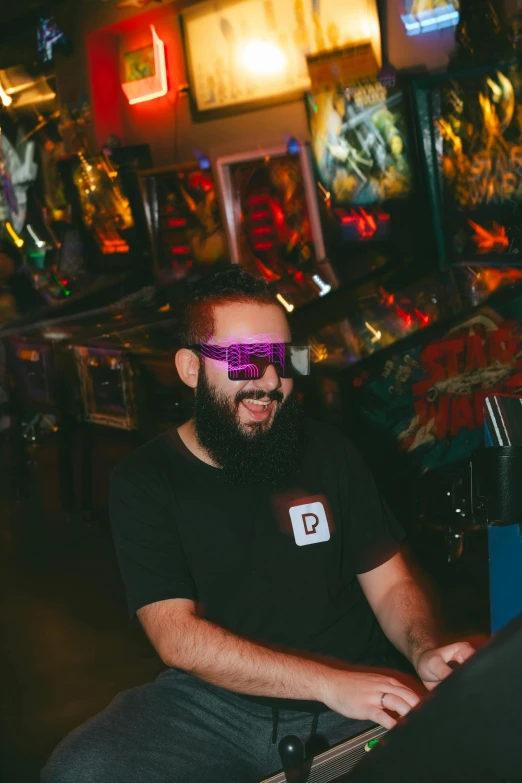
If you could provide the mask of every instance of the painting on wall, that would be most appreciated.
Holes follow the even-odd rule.
[[[196,118],[203,119],[220,114],[238,113],[252,107],[285,101],[304,93],[310,86],[306,56],[366,41],[371,41],[377,61],[381,61],[379,25],[376,0],[268,0],[209,0],[185,11],[180,16],[184,38],[186,60]]]
[[[124,53],[123,57],[124,75],[124,82],[134,81],[153,76],[155,75],[155,71],[154,48],[152,44],[134,51]]]

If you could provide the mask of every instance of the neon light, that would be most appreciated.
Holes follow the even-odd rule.
[[[420,321],[422,326],[426,326],[429,322],[430,321],[430,317],[426,314],[424,314],[416,308],[415,307],[414,311]]]
[[[23,247],[25,241],[17,234],[9,221],[6,221],[5,226],[9,234],[15,245],[19,248]]]
[[[269,196],[267,195],[262,195],[258,196],[253,196],[249,198],[249,201],[250,205],[258,205],[265,202],[269,200]]]
[[[1,84],[0,85],[0,98],[4,107],[9,107],[12,103],[12,99],[4,90]]]
[[[459,17],[459,13],[455,11],[454,12],[429,19],[422,20],[420,23],[422,27],[429,26],[442,23],[445,21],[451,21],[453,25],[458,23]]]
[[[182,255],[186,255],[190,253],[190,247],[188,246],[175,246],[171,247],[171,254]]]
[[[323,281],[318,274],[314,274],[312,278],[320,290],[320,296],[324,296],[331,291],[331,286]]]
[[[442,29],[457,25],[459,21],[459,12],[451,2],[444,5],[431,9],[421,11],[416,14],[405,14],[400,16],[406,29],[407,35],[411,36],[430,32],[436,29]]]
[[[169,218],[168,221],[168,227],[171,228],[185,227],[187,224],[187,220],[182,218]]]
[[[30,224],[27,224],[27,229],[29,233],[35,242],[36,246],[40,248],[44,247],[46,243],[38,238],[38,237],[32,228]]]
[[[279,293],[275,296],[278,300],[285,308],[289,313],[293,311],[295,306],[291,304],[285,300],[283,296]]]
[[[489,231],[468,218],[468,223],[475,232],[472,238],[476,245],[478,254],[483,254],[509,246],[509,240],[506,234],[505,228],[494,221],[492,223],[492,231]]]
[[[261,212],[255,212],[251,214],[251,219],[254,220],[261,220],[269,217],[271,212],[267,211],[263,211]]]
[[[257,250],[269,250],[273,248],[274,244],[274,243],[270,241],[265,241],[267,242],[256,242],[254,246],[256,251]]]
[[[380,340],[382,336],[382,335],[381,331],[377,330],[375,330],[368,322],[364,322],[367,329],[371,332],[373,336],[371,340],[372,344]]]
[[[259,235],[268,234],[272,232],[272,227],[270,226],[262,226],[253,229],[253,234],[255,235]]]
[[[413,318],[412,318],[411,314],[407,313],[401,308],[397,305],[396,308],[397,313],[399,316],[404,322],[405,327],[407,328],[411,326],[413,322]]]
[[[377,230],[377,224],[374,216],[361,207],[358,209],[352,209],[350,214],[341,216],[341,223],[344,225],[353,225],[360,239],[365,240],[371,239]]]
[[[154,25],[151,25],[153,44],[155,72],[154,76],[147,77],[138,80],[122,83],[122,88],[128,100],[129,104],[133,105],[139,103],[153,100],[166,95],[168,91],[168,83],[166,66],[165,47],[163,42],[156,33]]]

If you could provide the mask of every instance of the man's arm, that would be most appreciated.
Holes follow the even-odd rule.
[[[441,647],[441,633],[432,602],[428,598],[427,592],[406,562],[402,554],[398,552],[394,557],[371,571],[357,575],[362,589],[384,632],[392,644],[409,659],[428,689],[432,688],[451,673],[450,662],[463,663],[473,654],[474,650],[467,642],[459,642]]]
[[[145,606],[138,610],[138,616],[146,632],[162,659],[167,665],[177,667],[213,684],[237,693],[282,698],[321,701],[336,712],[355,719],[373,721],[391,729],[397,722],[382,709],[381,696],[386,693],[385,709],[403,716],[420,701],[412,690],[395,679],[382,674],[338,669],[293,655],[274,651],[241,638],[197,616],[194,602],[186,599],[170,599]]]

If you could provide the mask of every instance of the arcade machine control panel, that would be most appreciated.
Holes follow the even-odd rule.
[[[309,760],[305,760],[302,744],[298,738],[290,736],[282,739],[279,745],[279,750],[284,770],[262,782],[265,783],[324,783],[335,782],[340,776],[349,773],[379,741],[386,731],[382,726],[376,727],[333,748]]]

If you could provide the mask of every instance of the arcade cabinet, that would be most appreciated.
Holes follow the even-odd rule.
[[[81,440],[81,471],[77,474],[78,502],[84,516],[89,516],[96,512],[97,519],[106,519],[109,476],[115,466],[136,447],[169,428],[181,423],[190,416],[191,396],[189,390],[182,384],[175,369],[174,358],[177,347],[177,318],[166,315],[162,320],[158,319],[110,332],[72,346],[82,407]]]
[[[70,220],[51,220],[51,211],[43,207],[35,192],[30,191],[26,219],[17,235],[24,257],[22,271],[40,297],[40,306],[3,328],[0,334],[6,347],[8,373],[10,378],[10,404],[14,426],[10,437],[18,468],[18,495],[39,495],[44,508],[73,510],[77,505],[72,472],[78,450],[76,424],[80,412],[79,395],[74,393],[74,370],[64,347],[74,336],[98,334],[125,323],[133,323],[150,305],[150,288],[142,286],[153,279],[147,268],[146,232],[140,224],[142,208],[136,170],[143,159],[148,159],[148,148],[116,150],[119,166],[105,155],[90,159],[80,154],[61,162],[62,182],[70,210]],[[121,293],[138,289],[142,289],[121,300]],[[52,464],[57,469],[47,471]]]
[[[522,612],[522,483],[520,479],[522,467],[522,396],[495,394],[486,398],[484,411],[485,449],[474,454],[471,465],[472,475],[472,501],[474,514],[478,521],[488,525],[489,577],[491,632],[496,633]]]
[[[140,175],[140,182],[148,230],[153,253],[155,277],[158,287],[167,287],[180,281],[193,279],[215,269],[229,260],[227,242],[219,205],[212,168],[207,158],[203,157],[198,161],[142,171]]]
[[[119,322],[107,324],[103,331],[78,333],[69,340],[75,363],[76,388],[81,401],[82,441],[81,469],[77,476],[78,502],[84,514],[105,514],[107,501],[108,479],[113,467],[135,447],[189,417],[190,395],[178,378],[174,364],[174,356],[177,349],[177,311],[186,296],[186,285],[215,270],[228,260],[226,237],[216,196],[212,171],[206,158],[192,163],[140,171],[139,183],[152,254],[155,289],[147,306],[136,306],[132,318],[126,312]]]

